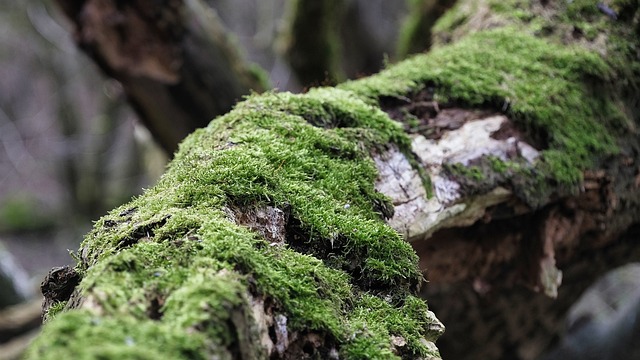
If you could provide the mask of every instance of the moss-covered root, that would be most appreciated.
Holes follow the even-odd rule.
[[[444,329],[423,301],[413,296],[422,280],[414,251],[381,219],[388,215],[389,201],[373,189],[377,171],[368,153],[391,142],[406,148],[408,141],[401,128],[378,109],[358,99],[353,93],[336,89],[318,89],[302,95],[272,93],[247,99],[228,114],[187,138],[160,182],[145,194],[101,219],[82,245],[76,270],[84,277],[67,305],[53,305],[43,333],[30,350],[27,358],[190,358],[314,358],[379,359],[439,357],[434,342]],[[249,212],[271,211],[262,226],[242,226],[243,215]]]

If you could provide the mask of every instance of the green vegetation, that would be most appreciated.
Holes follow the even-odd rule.
[[[576,189],[583,170],[618,150],[612,128],[624,133],[628,118],[605,90],[619,91],[612,83],[624,77],[616,62],[608,63],[593,49],[535,37],[551,30],[544,21],[523,12],[509,12],[511,2],[489,3],[506,25],[529,21],[532,31],[524,32],[512,25],[467,35],[453,44],[407,60],[372,77],[343,84],[336,89],[315,89],[304,95],[273,93],[248,98],[233,110],[187,138],[159,183],[140,197],[99,220],[79,251],[78,271],[84,276],[79,288],[86,298],[84,309],[59,313],[61,305],[48,312],[52,318],[27,358],[93,357],[100,354],[131,358],[197,358],[226,357],[227,346],[251,344],[255,329],[247,329],[246,311],[254,298],[269,299],[269,312],[286,315],[290,330],[324,334],[346,359],[382,359],[438,355],[431,342],[442,332],[423,300],[413,297],[422,279],[413,250],[380,219],[390,215],[391,203],[373,187],[377,173],[369,154],[395,143],[408,155],[410,143],[401,126],[376,107],[381,97],[407,99],[427,87],[435,88],[436,101],[504,111],[545,148],[535,170],[489,158],[486,167],[465,169],[463,175],[479,182],[487,180],[487,168],[503,177],[519,173],[526,191],[543,192],[543,180],[554,180],[568,189]],[[275,206],[286,212],[290,226],[295,226],[300,238],[287,238],[287,244],[270,244],[251,231],[230,221],[224,209],[251,204]],[[473,13],[460,12],[458,6],[437,25],[439,31],[465,23]],[[575,13],[567,11],[566,19],[577,19],[583,14],[582,1],[575,1]],[[407,343],[398,350],[391,347],[391,337],[400,337]],[[631,54],[632,45],[617,43],[620,53]],[[536,198],[534,192],[523,197]]]
[[[32,196],[25,194],[19,194],[6,198],[0,205],[0,231],[5,232],[22,232],[45,231],[52,228],[55,222],[51,214],[46,213]]]
[[[28,358],[51,359],[71,358],[76,359],[146,359],[150,360],[161,359],[208,359],[202,353],[201,349],[205,343],[204,337],[197,333],[187,333],[183,329],[170,327],[166,324],[148,319],[144,320],[123,316],[113,317],[99,316],[86,310],[77,310],[62,314],[45,326],[39,340],[47,339],[46,344],[36,348],[32,347],[27,355]]]
[[[340,87],[374,99],[385,97],[406,97],[428,86],[435,87],[437,101],[459,103],[467,106],[488,107],[506,111],[528,133],[536,140],[547,145],[539,166],[551,179],[568,188],[574,188],[581,181],[582,171],[603,157],[619,151],[609,128],[615,128],[623,122],[620,114],[609,100],[607,94],[595,92],[594,86],[603,85],[612,75],[612,70],[599,55],[575,46],[560,46],[521,32],[514,28],[508,27],[472,34],[449,46],[436,48],[429,54],[417,56],[386,70],[377,76],[344,84]]]
[[[56,315],[64,310],[67,304],[67,301],[58,301],[60,302],[56,302],[49,307],[46,312],[42,320],[46,323],[49,319],[53,319]]]
[[[485,177],[481,168],[477,166],[466,166],[462,164],[458,163],[454,163],[452,164],[444,164],[444,169],[449,172],[449,173],[476,181],[482,181]]]
[[[393,354],[388,347],[389,336],[401,337],[406,343],[407,352],[402,354],[408,358],[414,358],[435,351],[433,343],[429,346],[423,339],[429,340],[433,342],[441,335],[442,324],[434,323],[428,312],[428,308],[423,300],[412,296],[406,298],[402,307],[398,308],[391,305],[378,297],[364,294],[358,300],[349,316],[351,322],[356,330],[354,343],[346,351],[347,357],[353,358],[376,359],[386,359],[393,358]],[[422,329],[428,329],[426,339]]]
[[[637,60],[638,42],[640,31],[637,1],[613,1],[610,7],[619,14],[616,20],[603,13],[595,0],[580,0],[558,3],[548,7],[521,0],[483,0],[459,2],[439,20],[432,30],[437,47],[428,54],[417,56],[385,71],[378,76],[344,84],[342,87],[374,99],[385,97],[408,98],[427,86],[435,89],[436,100],[471,107],[486,107],[506,112],[533,141],[543,146],[542,156],[537,164],[537,178],[541,172],[549,181],[559,183],[559,189],[571,192],[576,191],[582,179],[582,171],[597,164],[618,151],[620,146],[614,139],[631,133],[635,130],[633,109],[640,82],[640,64]],[[487,30],[486,24],[491,24],[495,29]]]

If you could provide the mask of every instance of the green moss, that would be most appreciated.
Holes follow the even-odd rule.
[[[462,177],[467,178],[474,181],[480,181],[484,179],[484,175],[482,171],[479,167],[475,166],[466,166],[462,164],[458,163],[452,163],[450,164],[448,163],[443,165],[445,170],[455,177]]]
[[[436,99],[442,102],[454,102],[476,107],[493,107],[497,109],[507,109],[508,114],[526,131],[538,141],[548,144],[548,150],[543,152],[544,167],[551,178],[568,188],[574,188],[581,179],[581,171],[599,159],[617,151],[617,146],[606,125],[616,128],[620,123],[619,117],[611,117],[611,107],[607,94],[595,91],[597,84],[603,85],[613,72],[600,56],[577,47],[562,47],[511,28],[502,28],[470,35],[450,46],[435,49],[429,54],[417,56],[374,77],[347,83],[341,87],[372,98],[409,96],[428,86],[436,87]]]
[[[269,93],[250,97],[232,111],[186,139],[160,182],[141,196],[98,221],[82,246],[77,268],[83,275],[81,288],[93,313],[85,310],[61,313],[49,324],[30,352],[32,359],[46,353],[58,357],[74,353],[76,346],[83,346],[80,358],[104,351],[123,357],[145,357],[130,343],[144,343],[163,353],[163,357],[208,358],[225,353],[222,349],[251,335],[251,329],[240,334],[237,315],[249,306],[249,295],[269,299],[271,312],[288,316],[290,329],[328,334],[345,358],[387,358],[430,354],[430,349],[421,339],[432,340],[440,334],[423,301],[412,297],[422,279],[413,250],[381,218],[388,215],[389,200],[375,191],[376,169],[369,155],[394,143],[408,154],[411,146],[401,127],[375,106],[383,96],[406,99],[428,86],[435,88],[437,101],[504,110],[537,141],[547,146],[535,169],[491,162],[505,176],[521,170],[522,190],[544,192],[537,185],[549,177],[570,188],[580,181],[581,171],[617,149],[611,131],[617,127],[623,130],[627,117],[600,87],[619,75],[616,65],[606,64],[599,55],[575,46],[561,46],[509,27],[471,34],[452,46],[438,48],[428,55],[415,57],[370,78],[343,84],[337,89],[317,89],[303,95]],[[270,244],[247,229],[230,221],[223,209],[247,204],[271,205],[284,210],[298,237],[289,238],[286,245]],[[396,355],[390,344],[390,336],[401,336],[407,343]],[[440,22],[452,24],[467,21],[466,15],[454,14]],[[632,54],[635,48],[627,43],[619,43],[619,51]],[[470,175],[480,182],[490,180],[472,171]],[[531,18],[537,29],[545,28],[545,23]],[[522,195],[535,200],[536,193]]]
[[[56,302],[49,307],[43,317],[45,323],[55,318],[59,313],[63,312],[64,309],[67,304],[67,301],[58,301],[60,302]]]
[[[440,357],[438,351],[428,346],[426,341],[433,342],[441,335],[441,328],[434,325],[425,302],[415,297],[410,296],[406,298],[401,306],[395,306],[389,302],[374,296],[364,294],[358,299],[349,317],[352,325],[350,336],[352,340],[348,345],[344,347],[342,352],[346,359],[399,359],[401,354],[403,358],[421,358]],[[400,337],[406,342],[406,351],[399,355],[393,352],[388,340],[391,336]]]
[[[209,359],[199,350],[204,347],[205,341],[204,337],[197,333],[187,333],[183,329],[170,327],[164,324],[150,320],[142,320],[124,317],[110,318],[95,315],[85,310],[78,310],[61,314],[45,326],[42,333],[26,354],[25,358],[42,359],[53,359],[70,358],[82,360],[87,359],[187,359]],[[216,351],[212,350],[209,355],[214,355]]]
[[[478,5],[474,2],[469,2],[457,1],[452,8],[443,15],[435,24],[432,29],[432,33],[443,33],[452,30],[465,23],[473,13],[477,12]]]
[[[568,19],[582,19],[595,17],[601,15],[601,13],[597,6],[598,1],[590,0],[573,0],[575,1],[568,2],[566,6],[566,10],[564,13]]]
[[[635,97],[640,86],[640,64],[637,60],[640,35],[639,7],[637,1],[615,1],[607,3],[617,14],[616,20],[599,10],[599,2],[594,0],[580,0],[560,2],[551,7],[520,0],[488,0],[473,2],[460,2],[434,28],[435,38],[445,42],[470,36],[477,42],[482,25],[489,23],[495,26],[515,29],[520,33],[511,40],[516,42],[525,37],[538,37],[537,44],[545,44],[550,49],[562,49],[568,56],[560,55],[552,63],[541,62],[551,70],[544,81],[539,82],[538,76],[520,78],[528,82],[533,96],[522,100],[530,104],[514,104],[513,91],[499,96],[512,105],[510,114],[515,116],[536,141],[549,146],[543,155],[539,170],[552,173],[552,177],[567,188],[576,188],[573,184],[580,181],[582,170],[618,151],[612,135],[620,138],[628,135],[635,127],[633,123]],[[492,59],[483,63],[492,65],[486,75],[507,80],[513,79],[516,74],[508,70],[495,75]],[[531,53],[517,52],[525,60],[540,63],[540,58],[535,55],[540,46],[532,46]],[[498,58],[502,56],[502,47],[494,49]],[[467,73],[474,71],[460,66],[459,71]],[[560,83],[563,79],[573,84],[568,87]],[[512,90],[511,84],[507,83],[504,90]],[[488,102],[492,102],[491,97],[485,97]],[[562,111],[566,116],[556,116]],[[541,138],[539,134],[551,134]],[[593,135],[600,131],[603,135]]]
[[[270,93],[260,96],[251,96],[228,114],[213,121],[208,128],[197,131],[184,141],[165,175],[153,189],[98,221],[79,252],[81,262],[77,268],[84,276],[80,286],[91,305],[100,309],[100,316],[84,312],[65,321],[76,321],[79,328],[89,326],[88,316],[116,325],[111,331],[126,331],[122,323],[155,319],[155,331],[195,331],[209,343],[198,348],[198,356],[207,356],[207,348],[224,348],[238,342],[244,332],[236,330],[238,320],[231,315],[251,305],[245,294],[269,298],[274,312],[287,315],[289,329],[327,334],[343,347],[353,343],[348,330],[358,326],[347,316],[354,306],[356,293],[367,292],[383,297],[394,293],[401,299],[415,291],[422,279],[412,247],[381,220],[389,206],[387,198],[375,190],[373,185],[377,174],[369,153],[392,142],[408,149],[409,142],[400,125],[390,120],[386,114],[345,90],[317,89],[303,95]],[[253,203],[276,206],[287,211],[290,221],[303,236],[298,240],[290,239],[288,246],[272,246],[252,232],[229,221],[222,208]],[[372,337],[382,341],[387,334],[383,328],[370,330]],[[43,339],[34,346],[33,354],[52,345]],[[398,305],[396,315],[410,310]],[[78,329],[73,336],[94,330]],[[412,342],[409,351],[420,352]],[[377,353],[378,345],[365,351]],[[407,329],[417,334],[424,329]],[[385,349],[391,348],[387,337]],[[158,337],[171,337],[172,332]]]
[[[496,172],[497,173],[505,173],[510,167],[511,162],[506,162],[497,157],[493,156],[488,156],[487,158],[490,162],[492,170]]]
[[[560,2],[551,6],[543,6],[523,0],[484,0],[482,1],[462,1],[451,11],[447,13],[447,17],[461,19],[457,24],[442,19],[434,28],[435,38],[447,41],[480,31],[482,24],[490,23],[494,26],[513,26],[523,33],[535,35],[553,43],[564,45],[574,44],[595,53],[606,54],[605,59],[612,68],[615,78],[609,79],[610,83],[636,90],[640,84],[640,64],[636,57],[640,36],[640,8],[637,1],[618,0],[606,3],[617,15],[614,19],[599,9],[600,2],[593,0],[581,0]],[[490,15],[480,9],[487,8],[491,10]],[[621,89],[608,89],[612,93]],[[485,17],[490,16],[490,21]]]

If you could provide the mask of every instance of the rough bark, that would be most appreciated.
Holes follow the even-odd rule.
[[[416,259],[401,238],[408,240],[420,257],[420,265],[430,282],[425,293],[445,317],[452,336],[440,343],[452,358],[536,358],[558,333],[561,315],[577,293],[603,271],[638,257],[633,235],[627,236],[640,217],[638,119],[638,55],[639,12],[637,4],[618,2],[610,6],[621,15],[614,20],[593,3],[536,2],[514,9],[500,1],[461,1],[435,26],[438,48],[392,67],[372,77],[299,95],[274,93],[252,97],[188,138],[160,183],[146,194],[99,220],[78,253],[77,273],[83,278],[71,296],[53,299],[47,315],[51,320],[29,355],[56,358],[79,350],[91,355],[105,349],[89,341],[110,334],[113,354],[152,349],[161,342],[163,351],[173,357],[300,358],[425,358],[439,356],[433,344],[443,327],[416,295],[421,281]]]
[[[171,155],[176,149],[179,142],[196,129],[206,126],[212,118],[228,112],[236,102],[252,91],[264,91],[267,87],[264,76],[244,60],[230,40],[214,11],[200,0],[167,0],[159,3],[140,0],[131,2],[92,0],[74,1],[58,0],[59,5],[74,25],[75,39],[79,47],[93,59],[107,75],[119,81],[140,118],[163,148]]]

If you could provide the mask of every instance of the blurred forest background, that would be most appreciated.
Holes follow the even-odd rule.
[[[16,268],[27,271],[22,276],[30,279],[28,286],[20,285],[30,296],[49,268],[73,262],[66,249],[75,249],[94,220],[111,208],[126,201],[154,182],[163,169],[166,157],[153,143],[144,129],[136,124],[135,116],[127,105],[117,82],[103,78],[96,68],[76,47],[69,32],[69,27],[51,2],[30,0],[22,2],[3,2],[0,6],[0,215],[0,241],[5,250],[3,257],[14,256]]]

